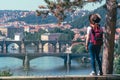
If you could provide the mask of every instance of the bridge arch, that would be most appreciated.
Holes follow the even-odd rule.
[[[43,58],[45,57],[52,58],[50,57],[55,58],[65,59],[65,56],[45,56],[47,55],[43,56],[45,55],[41,56],[30,58],[28,59],[31,61],[35,59]]]
[[[30,61],[37,59],[46,58],[53,58],[64,59],[64,57],[56,56],[38,56],[40,57],[32,58],[31,57]]]
[[[10,53],[19,53],[20,51],[20,46],[19,45],[15,43],[12,43],[8,45],[7,48],[7,52]]]
[[[20,48],[21,45],[21,41],[17,41],[11,40],[9,41],[4,41],[3,43],[3,47],[6,48],[6,52],[8,52],[8,48],[10,44],[14,44],[18,46],[20,51],[21,47]]]
[[[42,70],[45,69],[45,70],[48,70],[48,69],[53,69],[53,68],[56,69],[60,67],[60,65],[63,66],[64,63],[64,60],[58,57],[54,57],[54,58],[52,56],[49,56],[49,57],[45,56],[41,58],[37,58],[30,61],[30,63],[31,65],[30,66],[35,66],[36,67],[36,66],[40,66],[37,68],[42,69]],[[54,60],[56,60],[55,62]],[[38,60],[39,62],[37,62]],[[49,64],[49,66],[47,64]],[[47,59],[48,59],[48,60]],[[36,62],[37,62],[37,63]],[[47,65],[47,66],[46,65]]]
[[[55,52],[55,45],[50,43],[45,43],[43,46],[43,52],[47,53],[50,52]]]

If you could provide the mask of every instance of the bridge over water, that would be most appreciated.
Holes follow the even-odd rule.
[[[63,52],[62,49],[68,47],[66,46],[70,46],[76,41],[61,41],[53,40],[49,41],[47,40],[43,41],[43,40],[36,41],[24,40],[20,41],[10,40],[1,40],[0,43],[0,52],[3,53],[7,53],[10,51],[8,49],[11,44],[16,44],[18,47],[19,52],[17,53],[25,53],[26,51],[27,46],[30,45],[34,46],[36,48],[35,51],[36,52],[42,53],[46,51],[44,51],[44,47],[47,43],[49,47],[50,48],[54,49],[51,51],[56,53],[57,52]],[[14,46],[11,48],[16,49]]]
[[[4,40],[2,41],[0,41],[0,57],[13,57],[18,58],[23,60],[23,63],[24,69],[29,69],[30,65],[30,60],[37,58],[46,56],[59,57],[63,59],[64,59],[64,63],[65,65],[69,65],[70,66],[72,58],[73,59],[80,58],[84,59],[83,58],[89,57],[88,54],[82,53],[84,54],[80,53],[82,54],[74,53],[67,53],[63,51],[62,52],[62,47],[63,49],[70,46],[74,43],[76,42],[72,41],[55,41],[57,40],[53,41],[21,41],[7,40],[8,41]],[[53,45],[49,47],[53,47],[53,51],[51,52],[44,52],[44,45],[46,44],[50,44]],[[27,52],[27,45],[34,45],[35,48],[36,46],[36,50],[32,53]],[[13,44],[13,43],[17,45],[19,47],[17,48],[12,47],[13,51],[11,54],[8,50],[10,45]],[[14,49],[18,49],[19,51],[16,53],[14,53]],[[64,44],[64,48],[63,46]]]
[[[30,60],[41,57],[47,56],[58,57],[64,59],[64,63],[66,67],[67,64],[70,68],[71,62],[72,59],[80,58],[81,60],[81,62],[84,58],[87,59],[89,58],[89,55],[84,53],[83,54],[73,53],[38,53],[32,54],[26,53],[12,54],[8,53],[4,54],[5,53],[0,53],[0,57],[12,57],[16,58],[21,59],[23,60],[23,64],[24,70],[28,70],[30,67]]]

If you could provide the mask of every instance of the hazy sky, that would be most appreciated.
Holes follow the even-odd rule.
[[[1,0],[0,3],[0,10],[35,10],[39,8],[37,7],[41,4],[44,4],[43,0]]]
[[[32,11],[39,9],[38,6],[46,3],[42,2],[45,0],[1,0],[0,3],[0,10],[34,10]],[[85,9],[89,9],[89,10],[99,7],[97,6],[101,6],[101,4],[97,3],[99,4],[92,5],[94,4],[89,4],[85,6]],[[104,2],[102,4],[106,2],[104,0]]]

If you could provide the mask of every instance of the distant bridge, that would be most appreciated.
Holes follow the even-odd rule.
[[[35,41],[26,40],[22,41],[8,40],[1,40],[0,43],[0,49],[1,51],[0,52],[3,53],[9,53],[8,49],[10,45],[14,43],[15,44],[19,47],[18,48],[19,52],[17,53],[25,53],[27,49],[27,46],[30,45],[35,47],[35,49],[36,47],[35,52],[42,53],[44,53],[44,46],[47,44],[49,44],[47,45],[53,49],[52,52],[56,53],[56,52],[60,53],[58,52],[63,52],[62,48],[63,49],[69,46],[70,46],[77,41],[60,41],[54,40],[48,41],[50,40],[43,40],[45,41],[41,40]],[[11,48],[15,49],[14,46]]]
[[[82,53],[84,54],[80,54],[74,53],[75,54],[71,53],[66,53],[63,51],[62,50],[62,49],[66,49],[65,48],[70,46],[74,43],[77,43],[74,41],[55,41],[57,40],[53,41],[23,41],[7,40],[8,41],[4,40],[2,41],[0,41],[0,51],[1,49],[0,53],[0,57],[13,57],[18,58],[23,60],[23,63],[24,69],[29,69],[30,65],[30,60],[41,57],[46,56],[60,57],[60,58],[64,59],[64,63],[65,65],[69,65],[71,64],[71,60],[76,58],[80,58],[89,57],[88,54]],[[18,53],[14,53],[15,50],[14,49],[17,49],[13,47],[15,46],[11,47],[13,48],[13,51],[11,54],[8,50],[10,48],[8,48],[10,44],[11,44],[15,43],[18,47],[19,52]],[[35,52],[31,53],[27,52],[27,45],[34,45],[35,48],[36,46],[36,48]],[[53,47],[52,49],[54,50],[51,52],[49,52],[45,53],[44,50],[44,45],[46,44],[50,44],[53,46],[48,45],[50,48]],[[64,48],[63,46],[64,44]]]

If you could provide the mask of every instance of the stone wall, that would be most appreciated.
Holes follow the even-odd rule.
[[[71,75],[73,76],[68,75],[70,76],[19,76],[5,77],[0,77],[0,80],[120,80],[120,75],[113,75],[99,76],[75,76]]]

